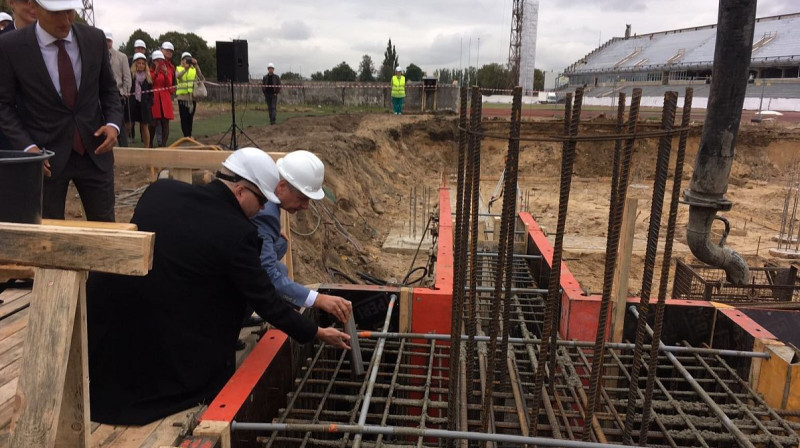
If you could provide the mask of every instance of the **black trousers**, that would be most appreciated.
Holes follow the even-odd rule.
[[[87,220],[113,222],[115,221],[115,214],[114,173],[113,169],[106,172],[100,171],[88,155],[82,156],[72,150],[70,157],[65,168],[57,177],[45,177],[43,185],[43,204],[42,217],[46,219],[65,219],[65,203],[70,180],[75,184],[81,199]]]
[[[278,97],[277,95],[270,95],[264,97],[268,106],[270,121],[270,123],[275,123],[276,119],[276,109]]]
[[[196,108],[196,101],[188,101],[178,100],[179,109],[179,113],[181,122],[181,129],[184,137],[191,137],[193,128],[193,120]]]
[[[118,141],[117,146],[122,147],[129,147],[128,135],[125,131],[124,125],[120,130],[118,137]],[[126,97],[121,97],[121,102],[123,109],[124,113],[127,113],[128,106],[128,102]]]

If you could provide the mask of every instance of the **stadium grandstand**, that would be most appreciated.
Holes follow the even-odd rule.
[[[705,107],[701,98],[708,96],[716,36],[716,24],[640,35],[631,35],[631,28],[628,24],[624,37],[615,37],[565,69],[563,74],[569,81],[563,88],[570,89],[579,86],[586,86],[586,96],[596,98],[614,97],[620,90],[630,94],[633,87],[643,88],[643,97],[662,98],[664,91],[690,85],[694,87],[695,98],[701,100],[696,106]],[[787,15],[764,17],[756,20],[749,82],[745,109],[758,109],[761,97],[768,99],[772,110],[800,110],[800,13]]]

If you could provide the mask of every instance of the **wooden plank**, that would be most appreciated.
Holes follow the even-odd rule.
[[[104,425],[100,427],[109,427],[115,430],[113,438],[108,438],[104,441],[98,440],[93,436],[92,448],[138,448],[142,446],[142,442],[151,434],[154,432],[161,422],[161,419],[146,425],[140,426],[116,426]]]
[[[18,416],[15,426],[12,422],[11,446],[55,448],[59,418],[62,411],[62,402],[76,312],[78,306],[80,290],[86,279],[86,272],[36,268],[35,275],[37,280],[34,286],[34,295],[29,312],[28,329],[25,342],[26,353],[23,359],[16,400]]]
[[[2,325],[0,325],[0,341],[23,328],[27,325],[28,309],[24,309],[19,312],[12,315],[2,321]]]
[[[191,184],[192,182],[192,170],[185,168],[170,168],[170,172],[172,179],[180,181]]]
[[[411,323],[413,305],[412,288],[401,288],[399,298],[399,309],[400,313],[399,320],[399,332],[404,333],[411,332],[412,321]]]
[[[97,229],[92,229],[9,223],[0,223],[0,263],[25,264],[44,267],[105,272],[132,275],[146,275],[152,265],[154,233]]]
[[[0,280],[4,281],[10,279],[24,279],[33,278],[33,269],[28,266],[23,266],[15,264],[0,264]]]
[[[136,231],[139,227],[133,223],[101,222],[93,221],[73,220],[42,219],[41,225],[48,225],[64,227],[69,227],[114,230],[125,230]]]
[[[28,306],[30,302],[31,292],[26,290],[11,290],[14,291],[19,291],[23,293],[9,298],[5,296],[0,297],[3,301],[3,303],[0,307],[0,320],[4,319],[9,316],[14,314]]]
[[[287,275],[289,279],[294,279],[293,272],[292,240],[290,215],[285,210],[281,209],[280,212],[281,228],[281,232],[285,237],[287,241],[287,250],[282,260],[281,261],[287,266]]]
[[[200,169],[215,170],[219,168],[221,164],[232,152],[226,151],[218,151],[183,149],[168,149],[132,148],[114,148],[115,163],[116,167],[129,166],[137,166],[141,167],[158,166],[172,168]],[[276,160],[286,153],[266,152]]]
[[[2,403],[0,403],[0,446],[11,446],[8,444],[9,436],[10,428],[9,428],[14,412],[14,399],[12,399]],[[5,436],[5,445],[3,442],[3,433]]]
[[[15,355],[8,353],[19,345],[20,349],[20,358],[22,353],[21,349],[23,345],[26,329],[23,329],[0,341],[0,373],[8,365],[16,359]],[[0,384],[2,384],[2,377],[0,374]]]
[[[182,431],[189,429],[196,424],[196,419],[201,410],[205,409],[205,406],[199,405],[199,406],[176,413],[163,419],[158,427],[145,439],[141,445],[143,447],[151,447],[156,448],[164,446],[177,446],[180,440],[179,439]]]
[[[18,378],[14,378],[9,382],[3,385],[0,385],[0,403],[4,403],[12,400],[15,395],[18,383]]]
[[[24,352],[23,343],[19,343],[7,350],[0,356],[0,360],[3,364],[0,368],[0,385],[5,384],[11,381],[19,375],[19,369],[22,362],[21,360]]]
[[[223,421],[203,421],[193,430],[193,435],[198,436],[212,436],[219,437],[221,442],[221,448],[231,448],[230,423]]]
[[[611,342],[622,342],[628,292],[628,286],[636,218],[638,203],[638,199],[627,198],[623,214],[623,218],[618,249],[618,260],[615,269],[612,287],[612,317]]]
[[[59,416],[55,447],[62,448],[90,448],[90,423],[88,349],[86,309],[85,272],[84,279],[80,284],[72,332],[65,378],[63,388],[63,396]]]

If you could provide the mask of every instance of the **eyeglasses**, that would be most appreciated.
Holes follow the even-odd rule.
[[[242,187],[249,191],[257,198],[259,205],[263,207],[266,203],[267,203],[268,199],[259,193],[252,189],[244,185],[242,185]]]

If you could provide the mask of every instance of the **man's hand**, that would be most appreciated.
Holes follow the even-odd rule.
[[[348,343],[350,340],[350,336],[346,333],[340,331],[332,327],[325,328],[319,327],[318,328],[316,337],[321,341],[329,345],[343,349],[350,349]]]
[[[314,303],[314,307],[322,310],[332,315],[343,323],[346,323],[352,313],[352,303],[341,297],[323,294],[319,294]]]
[[[49,159],[45,159],[43,165],[43,172],[46,177],[50,177],[51,175],[50,164]],[[37,146],[33,146],[25,151],[25,152],[34,153],[42,153],[43,151]]]
[[[117,141],[118,133],[117,129],[112,126],[108,125],[104,125],[99,128],[94,134],[95,137],[99,137],[101,135],[105,135],[105,139],[101,145],[99,145],[95,151],[95,154],[99,155],[107,152],[112,150]]]

